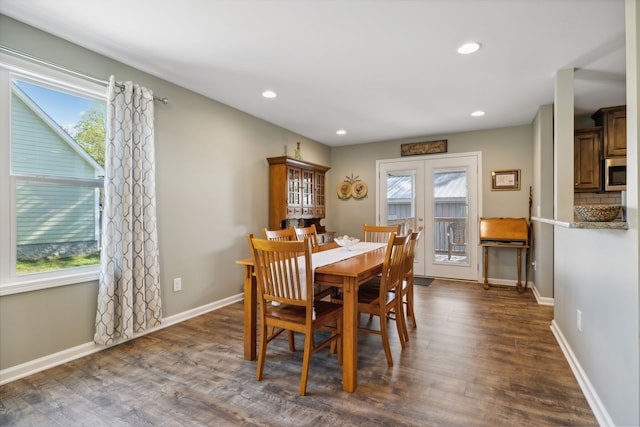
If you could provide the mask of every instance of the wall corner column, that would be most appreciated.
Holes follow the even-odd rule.
[[[574,179],[574,69],[559,70],[556,74],[555,87],[554,118],[554,220],[573,221]]]

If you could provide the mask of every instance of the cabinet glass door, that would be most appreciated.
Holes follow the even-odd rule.
[[[307,170],[302,170],[302,204],[303,212],[302,212],[304,216],[312,216],[314,212],[314,190],[313,192],[314,184],[314,178],[315,172]]]
[[[316,185],[315,194],[315,216],[317,217],[324,218],[325,214],[325,177],[324,173],[316,173],[315,178],[315,187]]]
[[[290,206],[295,205],[299,206],[301,204],[300,187],[300,169],[292,168],[287,168],[288,176],[288,205]]]

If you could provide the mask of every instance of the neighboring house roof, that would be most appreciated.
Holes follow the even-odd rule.
[[[467,195],[467,186],[466,171],[451,171],[453,172],[442,173],[438,173],[435,180],[434,197],[436,199],[445,199],[449,200],[454,199],[466,199]]]
[[[387,176],[387,198],[390,203],[407,203],[411,201],[412,197],[412,176],[407,175],[403,176]]]
[[[434,197],[437,201],[466,199],[467,194],[466,171],[454,171],[446,173],[438,173],[435,184]],[[390,203],[407,203],[411,201],[412,197],[412,181],[413,177],[408,174],[403,176],[387,176],[387,198]]]
[[[89,164],[91,168],[95,170],[95,176],[104,176],[104,170],[102,166],[78,144],[78,142],[74,139],[57,123],[14,82],[12,84],[12,92],[30,110],[49,128],[74,152],[84,161]]]

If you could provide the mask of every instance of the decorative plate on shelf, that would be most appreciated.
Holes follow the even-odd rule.
[[[351,190],[351,196],[356,199],[360,199],[364,198],[367,194],[368,188],[365,182],[361,181],[362,180],[358,180],[353,183]]]
[[[344,200],[349,198],[352,194],[352,184],[349,182],[345,181],[341,183],[340,183],[338,187],[337,193],[339,198]]]

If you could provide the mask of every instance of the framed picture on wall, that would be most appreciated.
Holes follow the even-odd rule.
[[[491,172],[492,178],[492,190],[520,190],[520,169],[515,169],[513,170],[495,170]]]

